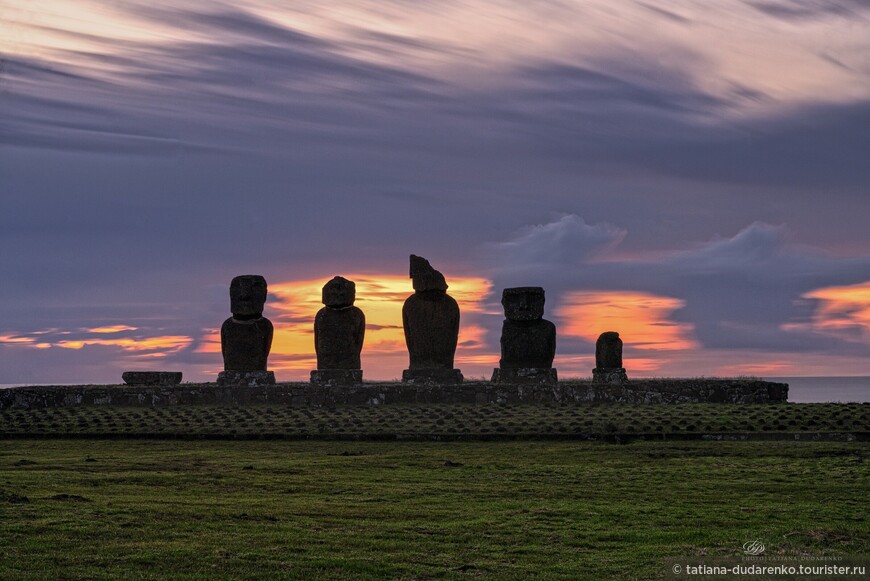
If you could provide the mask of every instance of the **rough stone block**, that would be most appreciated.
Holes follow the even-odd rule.
[[[417,369],[407,369],[403,371],[402,382],[412,384],[442,384],[451,385],[462,384],[464,377],[459,369],[431,368],[419,368]]]
[[[601,384],[620,385],[628,382],[626,371],[624,368],[595,368],[593,371],[593,384]]]
[[[557,369],[549,367],[547,368],[494,368],[491,381],[494,383],[515,384],[556,384],[558,380],[557,375]]]
[[[348,386],[362,383],[362,370],[358,369],[320,369],[311,371],[310,378],[310,383],[325,386]]]
[[[217,383],[222,386],[236,386],[255,387],[265,385],[272,385],[276,384],[274,372],[270,371],[223,371],[218,374]]]
[[[129,385],[153,386],[164,385],[162,386],[176,385],[180,383],[183,375],[182,372],[150,371],[126,371],[122,373],[122,378],[125,383]]]

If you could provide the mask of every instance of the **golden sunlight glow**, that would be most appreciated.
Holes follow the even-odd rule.
[[[790,375],[794,367],[794,363],[790,361],[782,360],[773,361],[746,363],[731,365],[725,365],[718,367],[713,370],[713,375],[730,376],[739,376],[744,375],[765,377]]]
[[[617,331],[627,347],[635,349],[663,350],[667,351],[697,348],[697,344],[692,338],[693,326],[689,324],[669,322],[667,316],[684,305],[684,301],[678,299],[639,292],[615,291],[580,291],[567,294],[555,314],[561,318],[560,334],[581,337],[594,342],[603,331]],[[632,359],[632,367],[636,362]]]
[[[366,335],[362,356],[367,378],[397,377],[407,363],[407,358],[401,312],[403,303],[413,292],[410,279],[405,276],[361,274],[350,274],[345,276],[356,284],[356,304],[366,315]],[[323,306],[321,301],[322,287],[331,277],[269,284],[268,316],[273,320],[275,330],[269,368],[279,371],[299,372],[292,375],[301,377],[316,367],[313,328],[314,316]],[[487,279],[454,277],[449,278],[449,294],[458,301],[463,316],[483,312],[482,303],[492,285]],[[460,327],[457,361],[468,361],[480,356],[485,332],[479,325],[463,323]],[[209,352],[220,351],[219,330],[209,330],[203,338],[199,351]],[[487,356],[487,362],[493,361],[492,356]]]
[[[814,290],[803,295],[803,298],[820,301],[810,323],[796,323],[783,325],[783,330],[809,330],[835,336],[848,341],[859,342],[870,342],[870,281],[856,285],[831,287]]]
[[[203,334],[195,351],[198,353],[221,353],[221,344],[220,329],[204,329]]]
[[[57,329],[34,331],[29,333],[0,335],[0,344],[7,344],[20,345],[28,348],[47,349],[54,347],[65,349],[78,350],[88,346],[102,346],[119,348],[129,356],[137,359],[142,358],[160,358],[181,351],[192,343],[193,339],[187,336],[172,335],[149,337],[131,337],[117,338],[89,337],[74,339],[64,339],[56,340],[48,336],[68,336],[73,332]],[[95,334],[110,334],[138,329],[135,327],[124,325],[109,326],[83,329],[83,331]]]
[[[92,328],[88,328],[83,330],[92,333],[107,333],[105,334],[127,331],[133,331],[139,328],[130,326],[125,325],[115,325],[111,326],[107,326]]]
[[[160,355],[164,356],[170,353],[176,352],[188,346],[193,340],[188,336],[159,336],[137,339],[131,338],[64,340],[52,344],[55,346],[68,349],[80,349],[86,346],[97,345],[119,347],[125,351],[161,351]]]

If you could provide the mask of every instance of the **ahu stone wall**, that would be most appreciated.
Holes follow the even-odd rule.
[[[237,405],[272,404],[302,406],[458,404],[484,404],[489,403],[553,405],[607,403],[646,404],[707,403],[783,403],[787,401],[788,384],[757,380],[731,379],[658,379],[654,380],[631,380],[621,385],[596,384],[590,381],[562,381],[554,384],[536,385],[501,384],[482,381],[455,385],[387,383],[366,383],[354,386],[325,386],[308,383],[282,383],[252,387],[224,386],[212,383],[157,386],[102,385],[18,387],[0,390],[0,410],[89,405],[137,406],[190,405]]]

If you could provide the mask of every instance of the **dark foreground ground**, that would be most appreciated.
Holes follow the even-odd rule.
[[[636,441],[626,445],[572,441],[454,442],[79,440],[7,440],[0,443],[0,579],[271,579],[275,578],[404,579],[664,579],[666,557],[706,558],[741,555],[744,542],[761,540],[769,556],[834,556],[870,554],[867,492],[870,488],[870,445],[864,443]]]

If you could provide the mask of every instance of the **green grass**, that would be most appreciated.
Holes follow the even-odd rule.
[[[279,405],[261,405],[240,407],[181,405],[177,406],[124,408],[109,406],[86,406],[29,410],[6,410],[0,413],[0,436],[12,437],[42,434],[47,436],[86,435],[173,437],[381,438],[386,437],[559,437],[624,435],[691,435],[734,432],[754,434],[781,433],[870,432],[870,404],[829,404],[736,405],[720,404],[645,405],[574,405],[570,406],[496,405],[345,406],[333,409]]]
[[[866,490],[870,489],[870,447],[862,443],[728,442],[636,442],[622,446],[590,442],[403,442],[6,440],[0,446],[0,579],[241,579],[305,578],[358,579],[400,578],[409,579],[662,579],[667,557],[738,556],[745,541],[762,539],[769,555],[867,555],[870,551]]]

